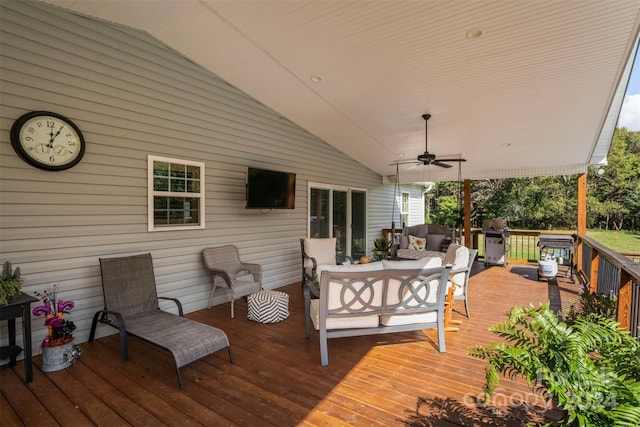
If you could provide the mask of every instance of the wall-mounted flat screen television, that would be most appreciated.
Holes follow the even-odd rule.
[[[249,167],[247,173],[246,196],[246,209],[294,209],[295,201],[295,196],[296,174],[278,171],[268,170]]]

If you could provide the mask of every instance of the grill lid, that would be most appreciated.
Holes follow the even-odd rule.
[[[484,220],[483,221],[483,229],[486,230],[493,230],[500,231],[504,230],[504,221],[501,219],[486,219]]]

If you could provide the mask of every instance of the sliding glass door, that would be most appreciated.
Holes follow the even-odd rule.
[[[366,253],[366,191],[346,188],[336,188],[319,184],[310,184],[309,191],[309,237],[321,238],[326,237],[336,237],[337,253],[341,255],[348,255],[357,260]]]

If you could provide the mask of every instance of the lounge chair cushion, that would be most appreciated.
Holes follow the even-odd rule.
[[[221,349],[229,347],[229,342],[226,334],[220,329],[160,310],[152,310],[124,318],[127,332],[138,337],[164,348],[172,353],[177,367],[181,367]]]

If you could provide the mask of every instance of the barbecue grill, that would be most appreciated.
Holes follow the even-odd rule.
[[[483,222],[483,228],[482,232],[484,236],[484,262],[485,266],[492,265],[506,266],[506,255],[508,245],[507,241],[510,234],[506,227],[504,225],[504,221],[501,219],[485,219]]]
[[[560,269],[557,267],[564,266],[564,277],[570,278],[571,282],[574,283],[573,263],[574,247],[573,237],[569,235],[545,234],[540,234],[539,237],[540,258],[538,272],[538,280],[555,278]]]

